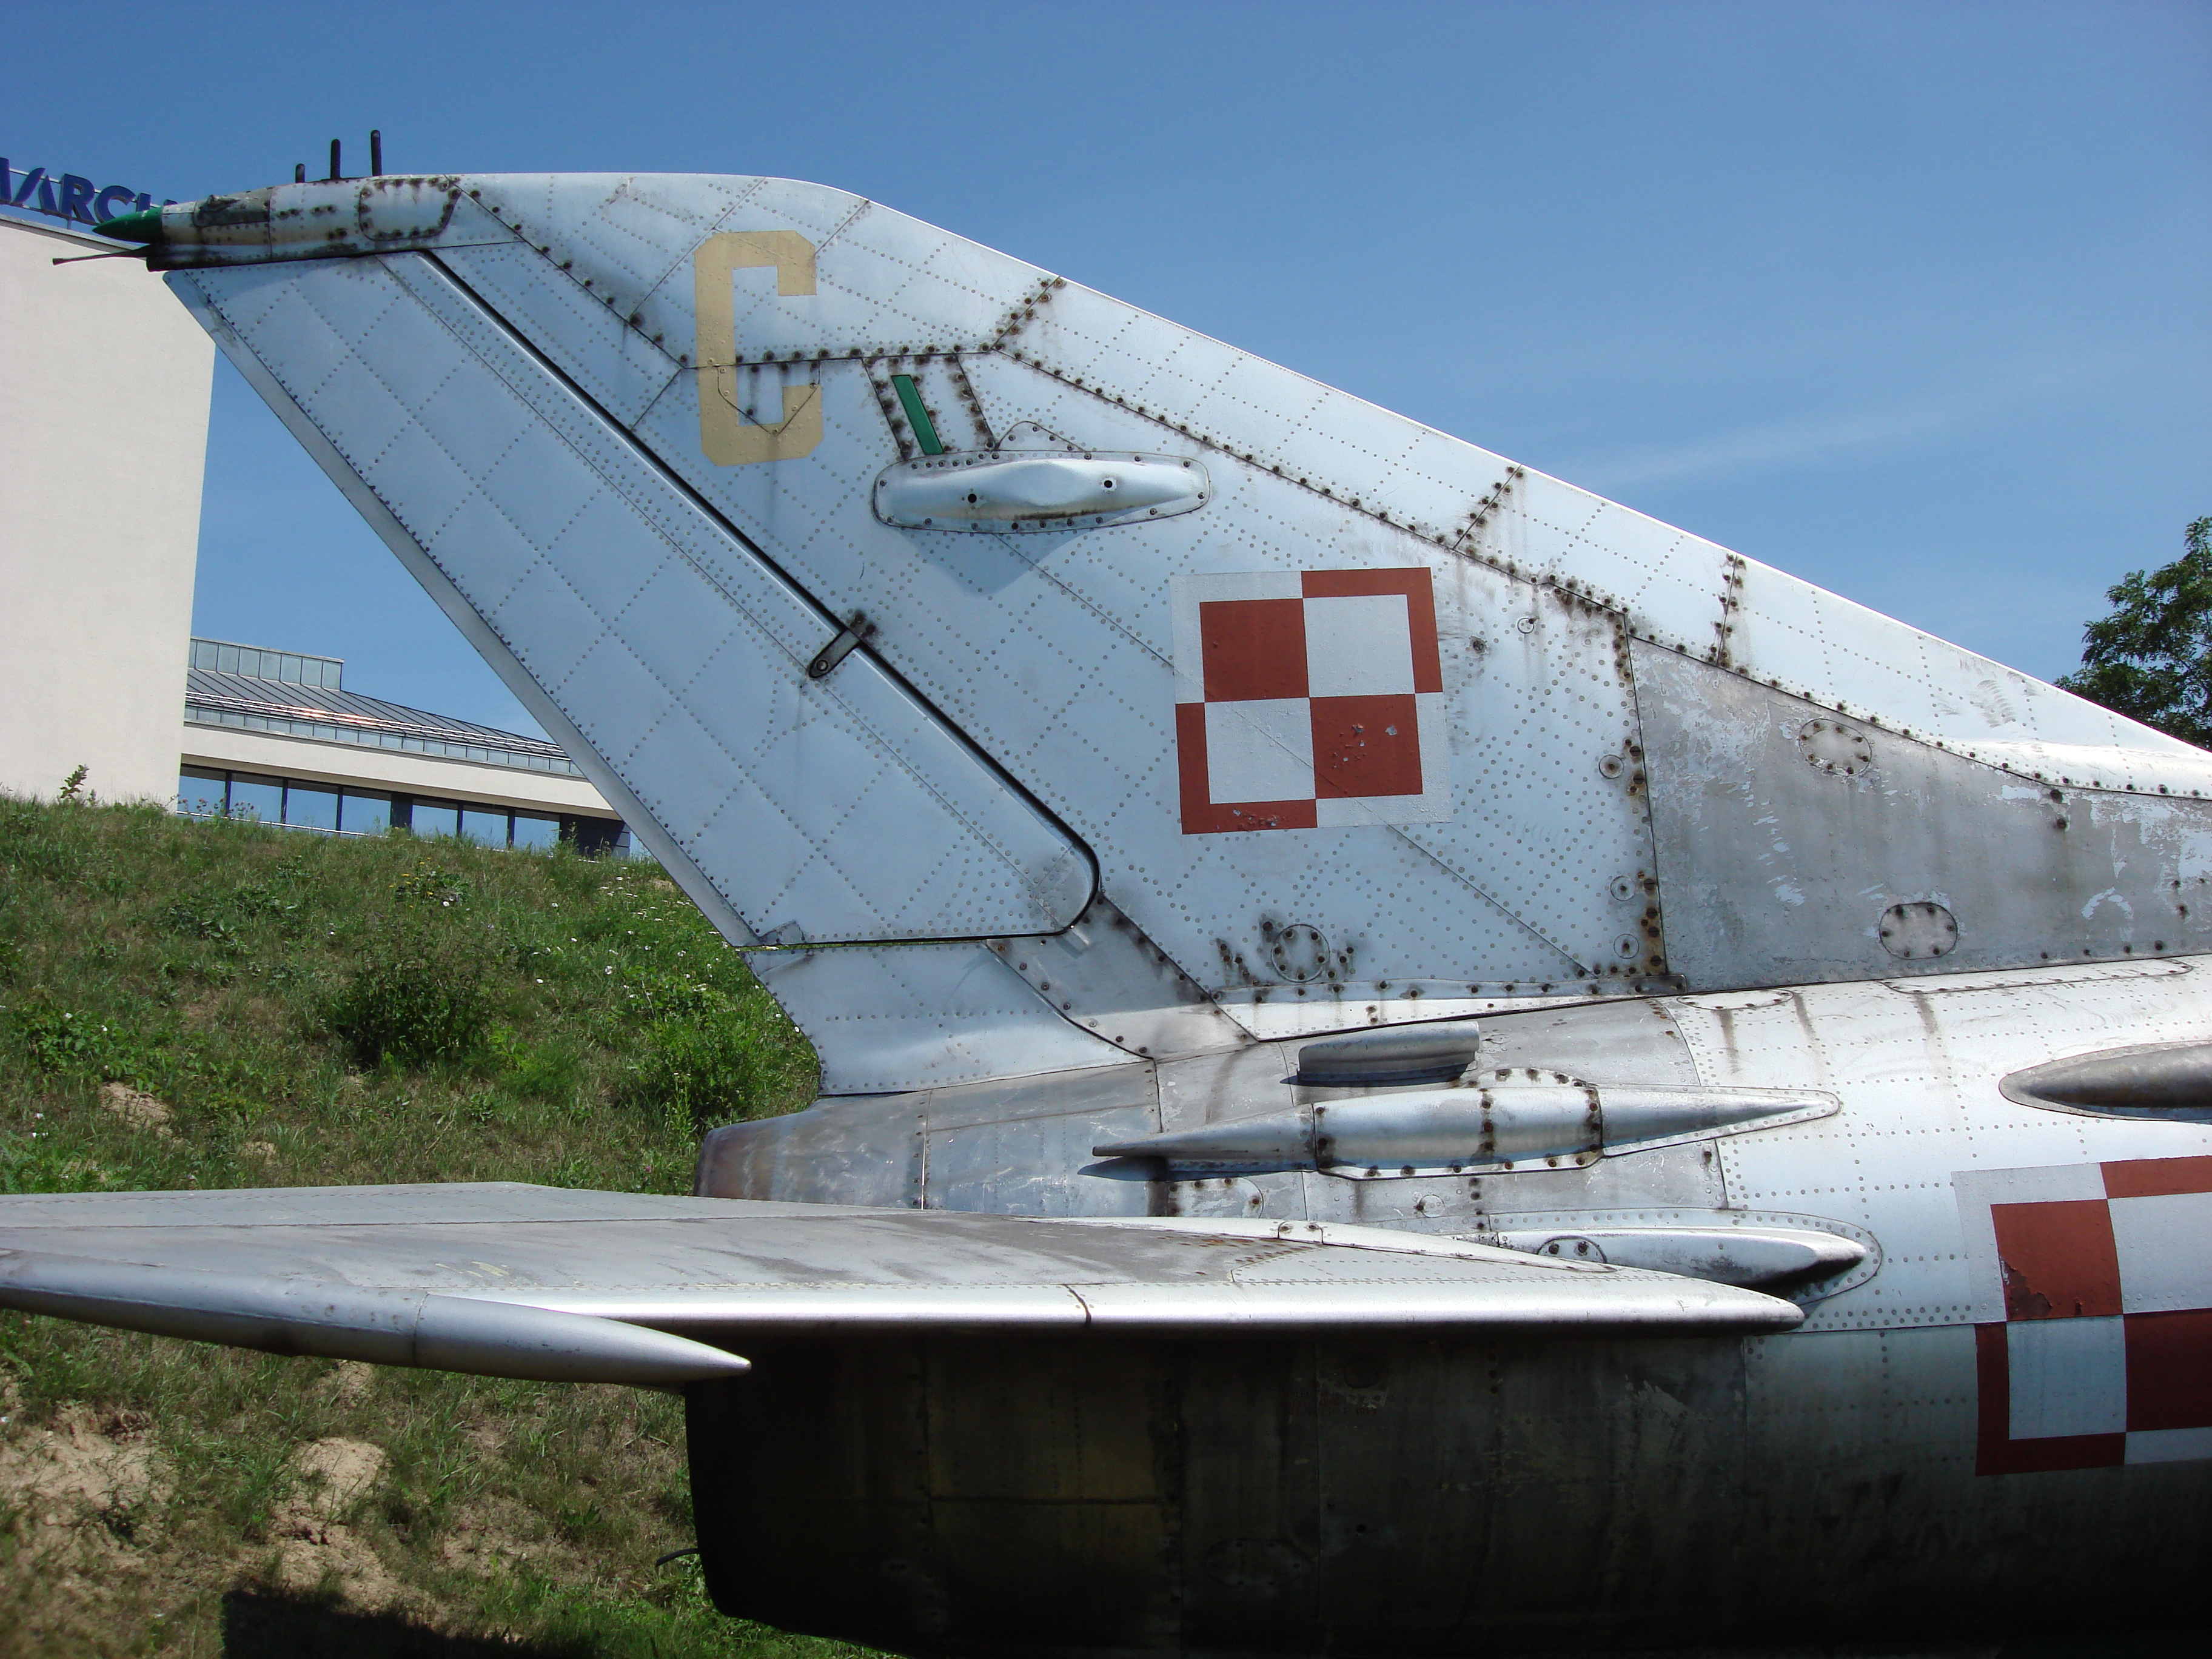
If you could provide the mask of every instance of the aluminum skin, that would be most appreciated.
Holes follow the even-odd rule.
[[[398,551],[617,801],[671,829],[654,851],[737,940],[870,943],[869,955],[759,965],[823,1057],[829,1092],[866,1092],[1108,1062],[1085,1015],[1141,1000],[1146,987],[1093,983],[1078,998],[1007,982],[1005,944],[1060,935],[1097,898],[1253,1040],[1652,989],[1705,989],[2204,949],[2212,770],[2187,746],[1747,560],[858,197],[787,180],[623,176],[459,178],[280,187],[268,212],[327,218],[337,239],[253,242],[250,209],[167,210],[155,262]],[[1443,818],[1231,836],[1183,832],[1170,585],[1194,574],[1427,570],[1450,805]],[[911,385],[956,467],[1043,434],[1090,451],[1194,462],[1210,499],[1174,518],[1009,535],[884,524],[868,494],[884,471],[918,462],[892,374]],[[770,704],[763,659],[811,660],[857,612],[874,630],[829,677]],[[1965,956],[1888,950],[1882,919],[1896,905],[1940,908]],[[758,461],[716,460],[723,410],[745,431],[782,434]],[[775,707],[765,729],[724,730],[724,708]],[[592,731],[547,704],[588,684]],[[770,590],[795,607],[769,625]]]
[[[435,176],[288,186],[169,208],[127,231],[292,431],[757,970],[820,1054],[823,1096],[806,1112],[709,1134],[691,1200],[498,1189],[0,1200],[1,1301],[235,1341],[240,1309],[314,1301],[356,1343],[395,1297],[555,1319],[580,1376],[602,1346],[558,1320],[617,1325],[750,1362],[744,1374],[684,1382],[708,1582],[726,1611],[918,1654],[1233,1655],[1801,1652],[1808,1642],[1959,1650],[2081,1630],[2109,1642],[2205,1622],[2195,1586],[2212,1534],[2212,757],[1767,567],[849,192],[781,179],[613,175]]]
[[[1973,1258],[1965,1191],[1979,1170],[2141,1165],[2212,1189],[2212,1132],[2185,1117],[2049,1109],[2001,1092],[1998,1081],[2139,1035],[2161,1053],[2203,1054],[2212,1041],[2201,957],[1613,1002],[1500,1017],[1484,1023],[1482,1070],[1557,1068],[1593,1082],[1657,1078],[1680,1093],[1819,1089],[1842,1103],[1829,1115],[1572,1165],[1449,1177],[1354,1179],[1261,1158],[1243,1170],[1091,1155],[1091,1144],[1254,1121],[1285,1102],[1358,1097],[1301,1083],[1295,1047],[819,1104],[796,1116],[715,1132],[701,1162],[705,1191],[1024,1212],[1321,1220],[1750,1281],[1806,1313],[1794,1332],[1718,1343],[1407,1340],[1041,1351],[953,1339],[750,1351],[785,1437],[746,1437],[718,1384],[695,1395],[692,1451],[724,1604],[791,1623],[813,1607],[842,1610],[810,1628],[923,1650],[1243,1653],[1790,1652],[1810,1639],[1919,1653],[2073,1632],[2102,1643],[2202,1624],[2193,1568],[2212,1533],[2212,1435],[2175,1460],[2013,1472],[1987,1466],[2008,1413],[1982,1350],[2003,1316],[2001,1267]],[[2177,1199],[2151,1250],[2188,1307],[2205,1304],[2212,1199]]]

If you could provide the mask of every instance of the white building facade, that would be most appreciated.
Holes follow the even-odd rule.
[[[107,799],[167,798],[175,787],[179,714],[184,697],[214,352],[212,343],[159,279],[127,258],[55,265],[54,259],[113,251],[113,244],[43,223],[0,216],[0,306],[10,320],[0,339],[0,791],[50,797],[80,764],[88,789]]]
[[[544,846],[564,838],[586,851],[628,854],[630,840],[620,818],[556,744],[347,692],[337,659],[191,637],[214,345],[159,278],[117,249],[63,216],[0,218],[0,793],[51,799],[81,766],[83,790],[107,800],[151,799],[329,833],[378,833],[393,826],[504,846]],[[32,175],[14,169],[0,180],[0,198]]]

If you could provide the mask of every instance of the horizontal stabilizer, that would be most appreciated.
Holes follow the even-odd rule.
[[[1509,1249],[1365,1228],[1246,1222],[1048,1220],[939,1211],[876,1210],[456,1183],[409,1187],[0,1198],[0,1306],[238,1346],[513,1376],[659,1383],[743,1369],[744,1362],[703,1344],[775,1333],[1105,1330],[1188,1337],[1404,1328],[1629,1333],[1759,1333],[1790,1328],[1802,1317],[1794,1304],[1753,1291],[1657,1273],[1536,1257]]]
[[[529,1380],[667,1386],[741,1374],[750,1367],[743,1358],[692,1340],[640,1326],[526,1305],[403,1290],[370,1289],[325,1280],[184,1270],[147,1264],[23,1252],[0,1256],[0,1303],[19,1310],[250,1349]]]

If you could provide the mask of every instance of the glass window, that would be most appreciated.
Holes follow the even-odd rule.
[[[577,851],[587,856],[597,857],[607,855],[614,852],[616,841],[623,828],[620,821],[580,816],[569,820],[569,836]]]
[[[180,812],[196,816],[210,816],[223,811],[226,798],[227,774],[222,771],[187,767],[180,769],[178,797]]]
[[[283,822],[283,784],[281,780],[242,774],[232,774],[228,798],[228,811],[234,817],[251,817],[270,824]]]
[[[459,806],[453,803],[429,801],[418,799],[413,804],[410,824],[411,830],[418,838],[438,836],[456,836],[459,833]]]
[[[289,781],[286,788],[283,821],[287,825],[333,831],[338,827],[338,794],[335,789]]]
[[[514,815],[512,843],[514,847],[548,850],[556,846],[559,839],[559,822],[557,818],[518,813]]]
[[[349,788],[343,794],[338,827],[343,831],[352,834],[381,835],[389,828],[391,817],[391,799],[387,794],[360,792]]]
[[[465,838],[482,845],[504,848],[508,842],[508,813],[503,809],[489,809],[479,807],[465,807],[462,812],[461,833]]]

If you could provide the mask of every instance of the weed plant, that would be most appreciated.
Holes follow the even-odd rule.
[[[811,1097],[816,1064],[804,1041],[693,906],[653,866],[393,836],[347,841],[137,807],[0,799],[0,1188],[9,1193],[510,1179],[633,1191],[687,1191],[699,1134],[715,1123],[793,1109]],[[264,1356],[0,1314],[0,1651],[246,1653],[824,1656],[856,1650],[719,1619],[699,1593],[696,1562],[654,1560],[691,1542],[679,1403],[657,1393],[493,1381]],[[321,1510],[302,1451],[320,1442],[374,1448],[376,1478],[339,1511]]]

